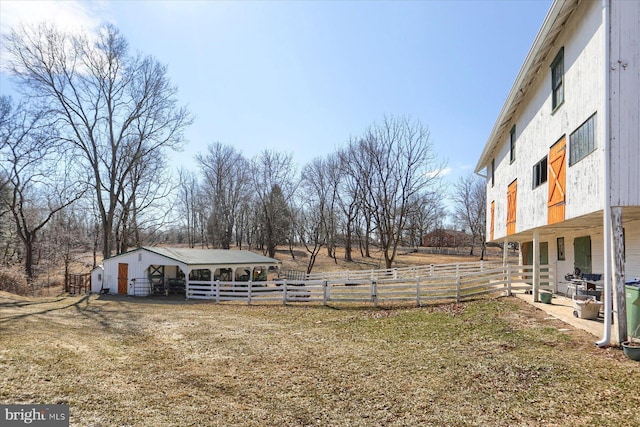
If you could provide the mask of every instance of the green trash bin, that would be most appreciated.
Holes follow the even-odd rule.
[[[636,280],[626,283],[625,287],[626,291],[625,294],[626,300],[627,322],[627,327],[628,335],[635,338],[640,338],[640,280]]]

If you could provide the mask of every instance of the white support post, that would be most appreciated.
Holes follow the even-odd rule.
[[[539,232],[536,228],[533,233],[533,266],[532,264],[533,272],[533,302],[539,302],[539,288],[540,282],[539,272],[540,268],[539,243]]]
[[[248,300],[247,302],[249,306],[250,304],[251,306],[252,290],[252,281],[249,281],[248,284],[248,297],[247,295]]]
[[[219,281],[217,281],[213,283],[213,286],[215,290],[216,299],[216,303],[219,303],[220,301],[220,290]]]
[[[420,280],[418,279],[416,279],[416,303],[417,307],[420,307],[421,305],[420,292]]]
[[[509,243],[508,238],[505,238],[503,244],[503,266],[506,266],[508,263],[508,249]]]
[[[511,286],[512,284],[512,280],[511,265],[509,264],[508,263],[506,267],[507,279],[507,296],[512,296]]]

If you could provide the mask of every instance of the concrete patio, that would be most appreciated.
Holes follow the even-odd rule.
[[[533,302],[533,296],[520,292],[514,292],[513,295],[521,299],[554,317],[576,328],[581,329],[590,333],[594,336],[594,342],[601,339],[603,335],[604,321],[602,314],[595,320],[580,319],[573,315],[574,309],[572,299],[560,295],[554,294],[552,298],[551,304],[547,304],[538,302]]]

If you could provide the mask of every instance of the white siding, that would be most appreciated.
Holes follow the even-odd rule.
[[[137,250],[132,252],[120,255],[104,260],[104,288],[109,288],[111,293],[117,293],[118,289],[118,263],[128,264],[128,293],[132,295],[133,291],[131,284],[131,279],[146,279],[148,276],[148,269],[150,265],[180,265],[180,263],[149,251],[143,250]],[[183,265],[181,268],[186,269]]]
[[[596,134],[596,150],[575,165],[568,167],[569,136],[586,120],[600,109],[602,105],[604,63],[600,4],[596,2],[583,2],[567,25],[563,35],[558,38],[534,84],[529,87],[526,96],[515,117],[516,133],[516,160],[510,164],[508,132],[503,136],[495,157],[496,166],[495,186],[490,185],[490,171],[488,169],[487,202],[495,201],[495,218],[494,239],[500,239],[506,235],[507,187],[514,179],[518,179],[516,221],[516,233],[547,225],[548,181],[533,190],[533,166],[549,154],[549,148],[565,135],[567,146],[566,173],[566,205],[565,218],[570,219],[603,209],[602,184],[602,174],[598,172],[602,169],[603,114],[597,115]],[[551,62],[563,46],[565,71],[564,90],[565,102],[552,113],[551,100]],[[487,228],[490,224],[490,212],[487,216]]]
[[[640,206],[640,1],[613,1],[611,7],[611,70],[610,74],[611,94],[611,186],[612,190],[611,199],[612,206]]]
[[[92,270],[91,275],[91,293],[99,293],[102,288],[103,279],[104,275],[104,270],[102,266],[98,266]]]

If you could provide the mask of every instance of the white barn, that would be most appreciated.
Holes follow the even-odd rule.
[[[606,309],[624,301],[624,282],[640,276],[640,2],[611,0],[595,1],[555,0],[530,50],[490,134],[476,167],[476,173],[486,173],[487,213],[487,240],[493,242],[520,242],[522,262],[536,267],[547,265],[555,271],[556,281],[578,268],[583,273],[603,274]],[[609,343],[610,325],[605,324],[602,343]],[[534,300],[538,300],[538,284],[534,276]],[[612,318],[609,311],[604,319]]]
[[[186,286],[190,283],[212,283],[218,280],[232,282],[261,281],[266,280],[269,269],[280,269],[280,261],[248,251],[213,249],[198,249],[142,247],[103,260],[103,271],[94,270],[93,275],[92,291],[96,292],[144,296],[152,294],[185,294]]]

